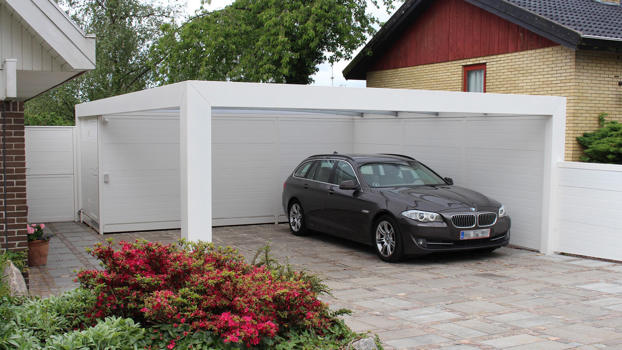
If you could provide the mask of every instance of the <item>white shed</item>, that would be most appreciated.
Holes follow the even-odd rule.
[[[554,240],[552,191],[557,162],[563,159],[566,99],[554,97],[507,95],[384,89],[357,89],[266,84],[189,81],[83,104],[76,106],[79,144],[79,205],[83,218],[101,233],[181,227],[183,238],[211,240],[211,226],[256,223],[273,223],[284,219],[280,198],[283,181],[299,161],[312,154],[330,152],[387,152],[408,154],[424,162],[444,175],[453,177],[456,183],[485,193],[504,203],[513,217],[512,244],[550,252]]]

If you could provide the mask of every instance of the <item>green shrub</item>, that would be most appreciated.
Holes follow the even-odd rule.
[[[584,147],[584,155],[580,159],[585,162],[622,164],[622,125],[616,121],[605,121],[606,114],[602,114],[598,116],[601,128],[593,132],[586,133],[581,137],[576,138],[580,145]]]
[[[94,296],[89,290],[77,289],[58,296],[45,299],[35,298],[12,298],[6,297],[1,299],[0,310],[0,349],[9,348],[35,348],[39,345],[43,344],[52,336],[65,333],[87,325],[86,313],[93,307],[95,301]],[[26,346],[20,343],[22,340],[31,346]]]
[[[130,319],[119,318],[115,317],[109,317],[104,320],[99,322],[94,326],[81,331],[74,331],[59,335],[53,335],[46,344],[45,349],[56,350],[91,349],[124,350],[131,350],[144,348],[145,329],[141,328],[139,324]]]

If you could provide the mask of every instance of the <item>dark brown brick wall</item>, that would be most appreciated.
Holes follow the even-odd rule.
[[[24,107],[23,102],[0,101],[0,112],[4,112],[0,116],[0,247],[16,251],[27,250],[27,233],[26,228],[28,211],[26,197],[26,172],[24,126]],[[6,141],[6,180],[3,171],[4,166],[3,141]],[[4,181],[7,185],[6,196],[6,209],[4,201]],[[9,223],[5,233],[5,222]]]

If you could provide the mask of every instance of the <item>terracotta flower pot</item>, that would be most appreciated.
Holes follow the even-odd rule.
[[[28,242],[29,251],[28,252],[28,260],[29,266],[41,266],[47,264],[47,260],[49,247],[49,240],[37,240]]]

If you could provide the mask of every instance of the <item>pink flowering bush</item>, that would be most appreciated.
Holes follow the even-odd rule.
[[[44,236],[44,231],[42,230],[46,227],[45,226],[44,224],[31,224],[27,225],[27,233],[28,241],[43,240],[48,240],[52,237],[50,236]]]
[[[317,290],[302,273],[292,272],[287,274],[279,273],[266,267],[247,264],[242,256],[230,248],[217,248],[210,244],[181,242],[177,245],[165,245],[143,241],[133,243],[121,242],[121,250],[114,250],[110,242],[106,245],[98,245],[90,252],[103,263],[104,270],[83,270],[77,275],[81,286],[95,291],[97,300],[93,309],[87,316],[94,320],[110,316],[130,317],[146,326],[151,325],[155,331],[162,325],[168,325],[179,332],[166,346],[171,349],[185,336],[198,332],[209,332],[218,336],[226,343],[252,346],[271,343],[271,339],[295,331],[303,331],[321,335],[335,322],[324,303],[318,300]]]

